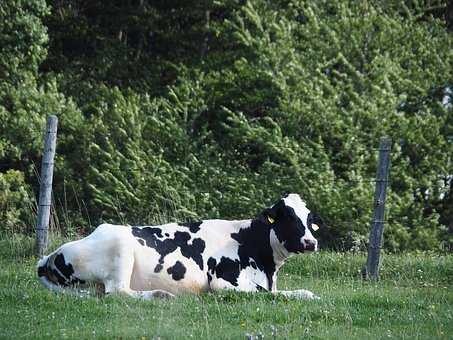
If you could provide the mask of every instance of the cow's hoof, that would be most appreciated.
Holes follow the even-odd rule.
[[[315,300],[320,300],[321,298],[313,293],[309,291],[304,291],[303,293],[302,291],[299,297],[300,299]]]
[[[154,298],[167,299],[174,298],[175,296],[175,295],[166,291],[162,290],[153,290],[152,293],[152,297]]]
[[[316,295],[312,292],[307,290],[302,289],[298,289],[300,290],[291,291],[287,296],[298,299],[303,300],[320,300],[320,297]]]

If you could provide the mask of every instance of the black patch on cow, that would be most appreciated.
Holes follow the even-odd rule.
[[[165,236],[168,237],[171,235],[169,233],[165,233]]]
[[[162,264],[157,264],[155,268],[154,267],[154,272],[157,273],[159,273],[163,268]]]
[[[179,261],[176,261],[175,265],[167,269],[168,274],[171,274],[173,279],[177,281],[183,279],[185,274],[186,270],[185,266]]]
[[[162,229],[151,227],[142,227],[144,228],[132,227],[132,233],[136,238],[140,238],[145,240],[147,246],[156,250],[160,255],[159,264],[163,264],[165,256],[175,251],[179,247],[182,255],[189,259],[192,259],[203,271],[203,263],[202,254],[205,248],[205,243],[202,239],[198,238],[193,239],[191,244],[188,243],[192,236],[187,232],[176,231],[173,238],[162,238]]]
[[[46,276],[46,275],[48,271],[47,270],[47,266],[46,265],[38,267],[38,277]]]
[[[159,260],[159,264],[164,264],[164,257],[177,249],[177,245],[170,239],[162,239],[162,231],[160,228],[150,227],[145,227],[141,228],[137,227],[132,227],[132,233],[136,238],[140,238],[145,240],[146,246],[154,249],[161,255]]]
[[[202,254],[205,248],[205,241],[200,238],[197,238],[192,241],[192,245],[181,245],[181,252],[184,256],[188,258],[192,258],[195,262],[200,268],[202,271],[203,269],[203,259],[201,254]]]
[[[270,233],[271,227],[269,224],[262,222],[259,218],[251,221],[250,227],[239,230],[239,232],[231,234],[231,237],[239,243],[238,252],[240,263],[240,270],[244,269],[249,266],[265,273],[268,283],[269,290],[271,290],[273,283],[273,275],[276,269],[273,257],[273,251],[270,244]]]
[[[69,279],[74,272],[72,264],[68,263],[70,264],[66,265],[64,257],[64,255],[60,253],[60,254],[56,256],[54,262],[55,266],[66,279]]]
[[[240,272],[240,262],[237,260],[233,260],[229,258],[223,257],[222,257],[219,262],[215,269],[216,277],[224,279],[224,280],[229,282],[234,286],[238,286],[238,284],[237,280],[239,276]]]
[[[217,263],[216,259],[212,257],[210,257],[207,262],[208,268],[208,270],[212,272],[213,274],[215,271],[216,263]]]
[[[201,220],[200,222],[194,222],[182,223],[178,225],[188,227],[191,233],[195,233],[199,231],[200,229],[200,225],[202,224]]]
[[[73,267],[71,263],[66,264],[64,257],[64,255],[60,253],[54,259],[53,264],[54,268],[49,268],[49,263],[47,262],[45,269],[40,270],[42,274],[48,277],[53,276],[57,281],[59,285],[65,286],[85,283],[85,281],[79,279],[73,276],[74,272]]]
[[[143,247],[145,244],[145,242],[141,239],[137,239],[137,240]]]
[[[67,286],[69,284],[66,279],[66,278],[61,275],[58,270],[54,269],[51,269],[50,271],[57,280],[58,284],[62,286]]]
[[[207,274],[208,280],[208,284],[210,284],[212,280],[212,275],[216,274],[215,273],[216,265],[217,262],[215,258],[211,257],[210,257],[207,262],[208,270]]]

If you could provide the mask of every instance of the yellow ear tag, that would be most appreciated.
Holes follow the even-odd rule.
[[[268,216],[268,220],[270,224],[273,224],[275,221],[272,217]]]
[[[317,231],[319,228],[320,227],[316,224],[312,223],[312,225],[311,226],[314,231]]]

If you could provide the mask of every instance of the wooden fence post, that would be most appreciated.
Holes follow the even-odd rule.
[[[369,239],[368,254],[366,266],[363,269],[363,275],[365,279],[379,280],[380,250],[381,250],[383,233],[384,226],[385,210],[386,193],[390,163],[391,139],[387,137],[382,137],[380,141],[378,166],[376,176],[376,181],[374,203],[374,212]]]
[[[36,238],[37,254],[40,258],[44,253],[47,247],[48,241],[48,228],[50,216],[51,200],[53,175],[54,161],[56,146],[57,130],[58,120],[56,116],[50,115],[47,120],[43,157],[41,167],[41,177],[38,212],[36,231]]]

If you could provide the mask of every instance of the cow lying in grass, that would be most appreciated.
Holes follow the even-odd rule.
[[[59,291],[67,287],[89,282],[103,284],[106,293],[123,293],[138,298],[169,297],[185,293],[197,293],[222,289],[228,289],[247,292],[268,291],[290,297],[312,299],[318,297],[308,290],[278,291],[276,285],[278,270],[290,255],[310,251],[317,251],[318,245],[310,230],[318,228],[316,224],[322,222],[317,215],[309,211],[298,194],[288,194],[271,207],[265,210],[256,219],[235,221],[219,220],[207,220],[195,223],[179,224],[174,223],[157,226],[138,227],[119,225],[102,224],[91,234],[83,239],[65,244],[49,255],[42,258],[38,264],[38,275],[42,283],[50,289]]]

